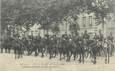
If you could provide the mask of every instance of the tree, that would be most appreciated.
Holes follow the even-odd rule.
[[[70,25],[69,24],[69,29],[72,35],[78,35],[78,31],[80,30],[80,27],[78,23],[77,22],[77,15],[75,18],[75,14],[74,16],[68,18],[68,22]]]
[[[15,24],[21,26],[19,27],[24,26],[25,26],[28,32],[29,30],[29,28],[33,26],[36,23],[40,24],[42,29],[47,30],[47,31],[53,28],[50,28],[53,23],[53,22],[57,22],[62,21],[62,19],[66,17],[73,16],[74,21],[77,21],[77,15],[79,15],[79,13],[84,12],[88,13],[88,14],[93,12],[94,14],[95,12],[95,16],[101,20],[99,23],[99,24],[103,23],[103,22],[105,18],[108,13],[113,13],[113,5],[111,1],[107,0],[28,0],[30,1],[26,0],[13,0],[13,3],[12,0],[2,0],[2,26],[3,30],[8,24],[13,25]],[[7,18],[8,18],[12,19],[9,22],[13,21],[11,22],[13,23],[5,23],[7,22]],[[54,25],[58,26],[57,25],[57,24],[61,24],[60,23],[58,23]]]
[[[52,32],[56,35],[58,35],[60,31],[59,27],[59,23],[58,25],[59,22],[53,22],[55,23],[51,25],[53,26],[50,28],[52,28]]]

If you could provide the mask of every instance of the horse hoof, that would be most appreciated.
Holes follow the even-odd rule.
[[[94,61],[93,64],[96,64],[96,61]]]
[[[52,57],[48,58],[51,59],[51,58]]]
[[[70,62],[70,60],[66,60],[66,62]]]
[[[45,56],[40,56],[43,58]]]

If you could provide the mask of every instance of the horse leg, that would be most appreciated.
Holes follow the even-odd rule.
[[[67,54],[67,60],[65,61],[70,62],[70,59],[72,55],[72,53],[68,51]]]
[[[14,49],[15,59],[17,58],[17,52],[16,48]]]
[[[107,54],[105,54],[105,64],[107,64]]]
[[[36,49],[35,52],[35,56],[39,55],[38,54]]]
[[[33,48],[30,48],[29,50],[29,54],[30,56],[33,52],[34,51]]]
[[[85,53],[82,53],[82,61],[84,65],[84,57]]]
[[[69,53],[67,51],[67,57],[66,62],[69,62]]]
[[[8,53],[10,53],[11,46],[10,48],[10,45],[7,49]]]
[[[61,55],[62,57],[62,53],[60,51],[60,60],[62,60]]]
[[[55,48],[54,55],[54,59],[56,57],[58,53],[56,49]]]
[[[114,55],[113,54],[113,49],[111,47],[110,52],[110,56]]]
[[[50,55],[49,59],[53,58],[52,57],[53,51],[49,51],[49,55]]]
[[[27,48],[27,54],[29,57],[30,53],[30,48]]]
[[[14,47],[14,51],[15,59],[17,59],[17,47]]]
[[[38,46],[37,51],[39,56],[40,50],[40,48]]]
[[[107,53],[108,51],[107,58],[107,63],[111,62],[110,61],[110,48],[108,48]]]
[[[76,57],[77,53],[75,52],[73,53],[74,59],[75,61],[76,59]]]
[[[108,60],[107,60],[109,64],[110,60],[110,55],[108,53]]]
[[[76,52],[76,59],[78,59],[79,55],[78,54],[80,53]]]
[[[29,50],[27,48],[27,54],[29,57],[30,53]]]
[[[69,57],[69,61],[70,61],[72,54],[72,52],[70,52]]]
[[[53,58],[52,57],[51,52],[50,55],[49,59]]]
[[[57,55],[57,52],[55,50],[54,55],[54,59]]]
[[[40,57],[44,57],[44,54],[42,50],[41,54],[42,52],[42,56]]]
[[[3,53],[3,47],[1,47],[1,53]]]
[[[37,56],[38,55],[37,51],[37,47],[34,47],[33,49],[35,53],[34,56]]]
[[[18,47],[17,51],[18,55],[17,53],[18,56],[18,60],[21,56],[21,49],[22,48]]]
[[[66,53],[63,53],[63,59],[67,58],[66,57]]]
[[[7,53],[9,53],[9,50],[10,46],[8,46],[7,49]]]
[[[52,58],[55,58],[55,51],[53,51],[52,54]]]
[[[5,53],[7,53],[7,47],[5,47]]]
[[[81,63],[81,52],[80,54],[79,57],[80,55],[79,59],[79,63]]]
[[[90,51],[90,57],[92,61],[94,57],[94,55],[93,51]]]
[[[94,60],[93,64],[96,64],[97,63],[96,58],[96,54],[94,52]]]
[[[21,59],[23,57],[24,51],[21,47]]]
[[[55,51],[54,48],[51,50],[51,58],[54,58]]]
[[[41,57],[45,57],[44,56],[45,49],[43,47],[41,51],[42,55]]]
[[[86,50],[84,55],[85,55],[86,60],[88,58],[90,54],[89,50]]]
[[[111,47],[110,50],[110,56],[113,56],[114,48],[115,47]]]

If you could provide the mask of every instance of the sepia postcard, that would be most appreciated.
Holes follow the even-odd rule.
[[[115,71],[115,0],[0,0],[0,71]]]

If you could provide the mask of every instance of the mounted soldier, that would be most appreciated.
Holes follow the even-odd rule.
[[[45,40],[45,44],[46,42],[45,47],[47,48],[49,46],[50,42],[50,35],[46,34],[44,38]]]
[[[67,41],[67,34],[63,34],[60,38],[59,47],[58,48],[60,56],[60,61],[62,58],[62,54],[64,59],[66,54]]]
[[[40,35],[39,34],[36,38],[36,42],[34,43],[37,45],[35,45],[37,49],[37,55],[41,52],[39,51],[41,46],[41,41],[42,39]]]
[[[28,35],[27,38],[26,43],[27,41],[26,51],[27,49],[28,54],[26,55],[31,55],[32,51],[32,40],[31,36]]]
[[[38,46],[39,44],[38,49],[38,53],[41,53],[42,54],[41,57],[44,57],[44,53],[47,52],[49,51],[47,51],[49,46],[50,40],[49,35],[47,34],[43,37],[39,36],[38,40],[39,42]]]
[[[88,40],[90,37],[88,33],[87,34],[87,30],[86,29],[83,35],[83,39],[86,39],[88,42]]]
[[[48,52],[50,46],[50,41],[51,43],[50,39],[51,41],[50,36],[49,34],[46,34],[45,37],[42,38],[42,41],[44,45],[43,46],[43,47],[48,54]]]
[[[99,51],[98,47],[97,46],[97,42],[99,42],[93,39],[89,46],[90,48],[90,57],[93,59],[91,59],[94,65],[95,64],[97,63],[96,58],[97,60],[97,55]]]
[[[101,53],[104,46],[103,44],[104,40],[104,37],[100,29],[99,31],[99,35],[96,36],[97,40],[96,40],[98,44],[97,45],[98,49],[99,47],[99,56],[101,56]]]
[[[28,41],[27,37],[23,36],[22,40],[23,46],[23,51],[27,50],[28,45]]]
[[[17,33],[16,35],[13,35],[15,36],[11,38],[13,38],[13,42],[11,43],[15,43],[13,45],[15,56],[15,58],[19,58],[22,57],[23,51],[23,45],[20,39],[20,37]]]
[[[12,46],[12,42],[11,44],[12,40],[11,36],[8,36],[8,37],[4,39],[3,47],[5,48],[5,52],[8,53],[10,53]],[[3,51],[2,50],[2,52],[3,52]]]
[[[99,32],[98,39],[101,43],[104,39],[104,37],[102,33],[101,34],[101,29]]]
[[[50,55],[49,59],[51,59],[53,56],[55,58],[58,52],[57,49],[58,51],[57,43],[57,39],[56,35],[52,35],[50,38],[50,46],[48,50],[48,51]]]
[[[35,52],[34,56],[37,56],[38,55],[37,48],[38,48],[37,44],[38,44],[37,40],[37,36],[35,36],[34,38],[33,36],[32,47],[33,52]]]
[[[83,42],[83,36],[81,36],[83,35],[79,36],[78,41],[78,49],[77,49],[79,56],[79,60],[80,64],[82,61],[84,64],[84,54],[85,54]]]
[[[68,40],[66,45],[67,45],[66,49],[67,53],[67,60],[65,61],[70,61],[71,56],[73,55],[75,61],[77,53],[77,48],[78,48],[76,43],[77,41],[77,37],[72,37],[70,34],[68,39],[70,40]]]
[[[99,36],[95,33],[93,38],[94,40],[98,40]]]
[[[107,40],[111,42],[112,44],[114,42],[114,38],[112,34],[112,32],[110,32],[109,37],[108,35]]]
[[[109,47],[111,48],[110,55],[111,56],[112,56],[115,48],[114,47],[114,38],[111,32],[110,33],[110,34],[107,38],[107,39],[109,43]]]
[[[110,59],[110,53],[111,49],[109,41],[108,42],[107,38],[105,38],[103,43],[103,47],[105,58],[105,63],[109,63]]]
[[[82,40],[83,43],[81,43],[85,46],[82,47],[88,48],[88,44],[90,36],[87,32],[87,31],[86,29],[83,35]]]

